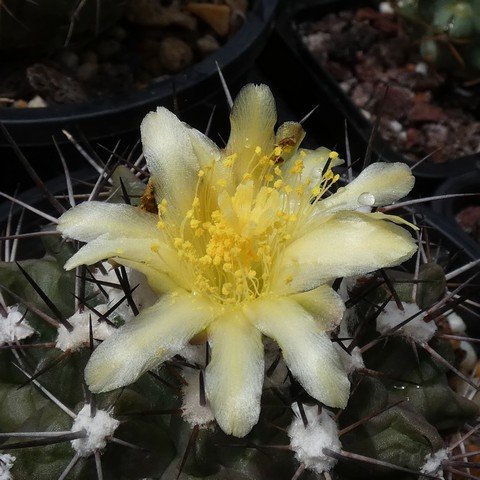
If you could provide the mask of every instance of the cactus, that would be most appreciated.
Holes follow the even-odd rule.
[[[3,55],[18,56],[18,52],[30,53],[35,52],[47,53],[75,43],[88,41],[119,20],[123,14],[126,4],[126,0],[43,0],[39,2],[28,0],[1,0],[0,5],[0,50]]]
[[[144,374],[130,376],[135,364],[147,354],[153,335],[138,337],[133,327],[167,298],[170,307],[184,308],[185,293],[160,297],[145,263],[127,262],[120,246],[102,256],[97,230],[118,224],[122,232],[139,226],[150,236],[149,217],[160,232],[173,227],[164,223],[175,220],[174,203],[158,201],[159,179],[154,173],[162,156],[151,148],[182,144],[185,134],[204,143],[196,143],[196,155],[208,162],[216,153],[214,144],[161,109],[148,117],[164,116],[152,141],[148,123],[143,125],[144,149],[153,176],[147,185],[144,171],[126,159],[98,183],[91,198],[104,199],[80,205],[59,218],[37,211],[67,236],[88,242],[80,251],[78,242],[62,238],[50,223],[34,236],[42,240],[43,257],[15,262],[20,227],[9,222],[6,239],[5,260],[0,265],[1,308],[0,339],[0,479],[121,479],[244,480],[430,478],[456,470],[466,474],[476,467],[474,456],[461,455],[464,449],[479,450],[472,434],[478,427],[478,404],[472,401],[479,384],[474,352],[459,317],[449,312],[469,295],[468,282],[460,278],[477,267],[478,261],[452,269],[433,232],[417,231],[421,250],[401,268],[394,266],[415,252],[408,230],[416,227],[401,218],[374,209],[403,197],[413,185],[410,172],[401,165],[372,164],[348,184],[347,177],[330,171],[340,161],[337,154],[325,148],[309,151],[298,147],[305,133],[299,123],[285,123],[273,138],[274,106],[268,88],[248,86],[240,95],[232,112],[233,139],[221,154],[217,169],[230,168],[248,186],[239,165],[242,149],[271,167],[269,194],[296,195],[287,187],[295,181],[317,178],[307,192],[309,201],[302,208],[329,214],[322,222],[324,232],[331,217],[355,219],[355,236],[362,236],[360,220],[370,219],[384,231],[369,230],[369,245],[350,244],[360,258],[368,247],[367,265],[343,252],[356,266],[342,265],[345,278],[334,284],[339,292],[328,295],[330,279],[313,290],[315,296],[299,293],[305,313],[315,307],[318,322],[334,313],[324,337],[317,335],[313,348],[321,352],[324,372],[308,361],[299,373],[290,355],[299,334],[294,328],[280,346],[264,335],[265,372],[259,416],[251,423],[251,412],[229,411],[214,402],[218,391],[209,388],[210,363],[216,360],[219,337],[207,327],[177,349],[173,333],[169,341],[172,350],[163,363],[149,360]],[[123,387],[98,389],[91,371],[99,352],[108,348],[110,356],[95,368],[109,369],[125,360],[125,375],[117,379]],[[237,395],[232,365],[238,350],[230,341],[221,386]],[[173,178],[173,192],[164,185],[161,195],[180,195],[176,202],[184,202],[189,193],[177,185],[187,180],[189,164],[183,163],[182,177]],[[244,141],[240,115],[262,126],[268,134],[261,148],[257,129],[250,130],[250,143]],[[283,294],[262,309],[265,316],[272,308],[280,325],[289,308]],[[307,379],[312,372],[324,390],[322,403]],[[392,254],[371,235],[387,235],[386,240],[398,242]],[[255,309],[256,298],[248,298],[232,311]],[[307,337],[294,354],[303,358],[310,345]],[[337,275],[343,260],[337,257],[328,267]],[[336,393],[346,387],[347,398],[334,405]],[[199,196],[205,172],[193,178]],[[275,152],[269,164],[259,150],[268,154],[268,141]],[[61,213],[66,207],[52,196],[48,199]],[[180,331],[188,319],[184,316],[174,318]],[[80,257],[90,250],[97,257],[88,261]],[[64,196],[72,205],[78,198],[75,193]],[[109,216],[107,212],[122,212],[132,217]],[[186,160],[181,157],[167,157],[169,163]],[[122,331],[137,336],[134,345]],[[286,286],[299,280],[295,271]],[[262,203],[248,216],[254,219]],[[102,217],[91,213],[102,208]],[[247,381],[241,388],[255,388]],[[336,249],[330,243],[318,247]],[[233,144],[238,156],[228,150]],[[168,121],[177,127],[169,131]],[[137,238],[135,248],[145,239]],[[179,269],[169,272],[178,277]],[[227,395],[225,402],[236,402]]]
[[[477,75],[480,70],[480,2],[476,0],[392,0],[393,6],[400,15],[405,18],[412,28],[413,35],[420,38],[420,51],[425,60],[460,76]]]

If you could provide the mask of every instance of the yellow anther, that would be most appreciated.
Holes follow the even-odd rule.
[[[223,164],[226,167],[232,167],[235,161],[236,157],[236,155],[231,155],[229,156],[228,156],[224,159]]]
[[[296,160],[294,165],[290,170],[291,173],[294,174],[301,174],[304,168],[304,164],[302,160],[298,159],[299,160]]]
[[[204,229],[200,227],[195,230],[195,237],[200,237],[204,234],[205,230]]]
[[[280,167],[278,166],[276,166],[274,170],[274,173],[278,176],[282,176],[282,172]]]
[[[186,218],[190,219],[192,218],[194,214],[194,210],[193,209],[189,209],[191,210],[188,210],[186,214]]]
[[[329,154],[329,158],[334,160],[338,158],[339,156],[338,152],[334,151],[331,151]]]
[[[200,263],[204,265],[210,265],[212,263],[212,259],[210,255],[203,255],[199,260]]]
[[[193,206],[194,208],[199,206],[200,205],[200,201],[198,197],[195,197],[193,200],[192,204],[192,208]]]
[[[275,156],[279,157],[282,153],[282,148],[280,146],[276,146],[278,147],[275,147],[273,152]]]
[[[312,195],[314,196],[318,196],[320,194],[321,190],[319,186],[318,185],[316,186],[312,189]]]
[[[284,186],[284,189],[287,194],[290,194],[293,190],[293,188],[288,184]]]
[[[267,174],[265,175],[265,179],[268,183],[269,182],[273,181],[274,178],[272,174]]]
[[[159,230],[163,230],[165,227],[165,222],[163,221],[158,221],[157,223],[157,227]]]
[[[225,272],[229,272],[232,271],[233,267],[233,264],[231,263],[224,263],[223,268],[223,269]]]
[[[197,229],[199,226],[201,222],[200,221],[196,219],[192,219],[190,222],[190,227],[193,229]]]
[[[177,249],[181,247],[183,243],[183,239],[178,237],[174,238],[174,245],[176,249],[177,247]]]
[[[197,174],[199,178],[203,177],[205,174],[204,170],[200,169]]]
[[[279,179],[274,182],[274,188],[277,189],[281,188],[283,184],[283,180]]]
[[[260,146],[256,146],[255,151],[255,152],[258,156],[262,151],[261,147]]]
[[[250,278],[251,279],[256,277],[257,273],[255,270],[251,269],[252,270],[249,270],[247,274],[248,278]]]
[[[232,290],[233,287],[231,283],[224,283],[222,287],[222,294],[226,296],[230,294]]]

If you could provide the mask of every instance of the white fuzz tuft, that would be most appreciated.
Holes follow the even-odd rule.
[[[455,312],[451,312],[446,318],[452,334],[463,335],[465,334],[466,330],[466,325],[462,318],[457,314]]]
[[[184,371],[183,375],[188,384],[182,387],[182,415],[183,419],[193,426],[197,425],[201,427],[212,427],[215,418],[207,398],[205,406],[200,404],[200,376],[198,370],[190,369],[188,371]]]
[[[9,454],[4,454],[0,453],[0,480],[13,480],[13,478],[10,472],[10,471],[13,466],[16,457],[13,456]]]
[[[358,347],[354,347],[349,355],[338,343],[335,343],[335,347],[340,357],[340,360],[344,368],[349,374],[357,370],[365,367],[365,366],[360,349]],[[345,342],[343,343],[347,346]]]
[[[0,317],[0,345],[17,341],[22,340],[34,334],[35,330],[24,320],[22,320],[23,314],[18,310],[18,306],[16,305],[7,308],[7,317]]]
[[[389,1],[384,1],[379,4],[379,12],[385,14],[394,14],[394,10],[392,6]]]
[[[90,316],[92,321],[93,336],[95,340],[104,340],[112,334],[115,329],[104,321],[101,321],[95,313],[87,309],[82,312],[77,312],[68,318],[68,322],[74,327],[70,333],[62,324],[58,328],[58,333],[56,343],[56,348],[65,351],[69,350],[76,351],[88,345],[90,341]],[[108,311],[108,305],[99,305],[94,308],[102,315]]]
[[[419,312],[419,307],[415,304],[402,302],[404,312],[399,309],[394,301],[390,301],[377,318],[377,331],[382,334],[386,333],[392,328],[403,322],[414,315]],[[404,336],[420,343],[425,343],[429,341],[437,331],[437,327],[434,321],[426,322],[423,320],[426,314],[422,313],[417,316],[402,327],[393,333]]]
[[[447,460],[448,458],[448,450],[442,449],[432,454],[427,454],[425,458],[425,463],[420,470],[422,474],[435,475],[442,472],[442,461]],[[438,478],[443,478],[442,476]]]
[[[76,432],[83,429],[87,432],[87,437],[71,441],[72,447],[81,457],[88,457],[96,451],[102,449],[106,446],[107,440],[113,434],[121,422],[113,418],[105,410],[97,410],[94,417],[91,417],[90,412],[91,412],[90,405],[86,404],[78,413],[73,425],[71,431]]]
[[[338,435],[338,429],[336,423],[330,416],[328,411],[324,408],[319,416],[318,413],[318,406],[313,406],[303,405],[304,410],[308,423],[307,427],[304,426],[297,404],[292,404],[292,410],[294,411],[295,417],[288,429],[288,434],[290,438],[290,446],[294,450],[296,459],[310,469],[318,473],[327,472],[331,470],[337,462],[337,460],[323,453],[324,447],[336,452],[341,451],[341,445]]]

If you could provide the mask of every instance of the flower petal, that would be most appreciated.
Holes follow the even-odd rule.
[[[391,222],[376,218],[374,215],[355,212],[339,212],[316,229],[294,241],[287,248],[277,270],[276,281],[271,288],[278,293],[295,293],[309,290],[338,277],[361,275],[382,268],[398,265],[412,256],[417,248],[414,240],[407,230]]]
[[[312,188],[314,184],[321,180],[323,169],[329,159],[330,159],[330,168],[343,164],[343,160],[338,157],[331,159],[329,157],[332,151],[325,147],[320,147],[315,150],[301,149],[296,155],[292,157],[281,166],[284,180],[287,183],[295,183],[295,178],[298,183],[305,182],[309,177],[312,181],[311,184]],[[303,166],[301,173],[301,177],[294,173],[295,169],[295,164],[297,161],[301,161]]]
[[[150,112],[143,120],[141,126],[141,134],[144,153],[154,187],[154,191],[157,202],[165,198],[174,213],[182,217],[191,206],[194,197],[199,165],[188,132],[189,128],[182,123],[173,113],[164,108],[159,107],[156,112]]]
[[[178,353],[189,341],[194,335],[206,327],[215,315],[216,311],[210,302],[196,298],[189,294],[179,293],[169,295],[164,297],[151,307],[144,310],[134,319],[117,330],[95,349],[86,367],[85,378],[90,389],[95,393],[109,391],[129,384],[135,381],[145,372]]]
[[[319,212],[323,212],[326,210],[330,213],[335,211],[355,209],[364,206],[370,206],[368,207],[387,205],[403,197],[409,193],[413,187],[415,179],[411,172],[410,168],[404,163],[386,163],[379,162],[372,164],[362,171],[358,177],[347,186],[339,189],[336,193],[318,203]]]
[[[109,234],[98,237],[85,245],[69,259],[65,265],[65,270],[70,270],[80,265],[84,264],[89,265],[108,258],[117,257],[146,263],[161,271],[168,271],[171,260],[175,258],[170,247],[155,239],[129,238],[120,238],[112,239]],[[152,250],[152,246],[157,251]]]
[[[83,203],[67,211],[59,218],[59,222],[57,228],[63,235],[80,241],[87,242],[105,234],[109,234],[115,237],[146,238],[155,238],[162,235],[156,227],[158,219],[155,215],[141,210],[137,207],[129,205],[107,203],[103,202],[92,201]]]
[[[226,150],[227,155],[237,154],[234,170],[239,181],[248,170],[248,166],[255,154],[256,147],[260,147],[261,151],[260,155],[270,154],[273,149],[275,139],[274,128],[277,119],[275,101],[269,88],[265,85],[249,84],[242,88],[235,100],[230,117],[231,131]]]
[[[243,437],[251,430],[258,420],[260,412],[260,401],[263,383],[264,363],[263,345],[260,332],[252,326],[248,319],[238,310],[232,309],[217,319],[208,328],[208,336],[211,349],[211,359],[206,369],[205,380],[207,396],[217,421],[224,432],[238,437]]]
[[[255,301],[248,306],[248,315],[252,322],[262,333],[275,340],[282,350],[283,356],[292,373],[310,395],[328,406],[344,408],[348,400],[350,384],[346,373],[343,368],[338,354],[329,337],[308,313],[295,302],[290,299],[280,297]]]
[[[345,306],[339,294],[332,289],[329,285],[322,285],[312,290],[289,296],[290,298],[298,303],[314,318],[318,325],[324,328],[324,330],[331,330],[340,324],[345,310]]]

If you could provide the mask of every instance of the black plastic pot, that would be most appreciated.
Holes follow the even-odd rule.
[[[480,206],[480,170],[450,178],[441,184],[435,192],[435,195],[443,195],[458,194],[475,193],[479,196],[468,196],[448,198],[434,202],[433,210],[444,219],[452,224],[452,228],[457,229],[465,234],[463,230],[456,220],[456,215],[463,209],[471,205]],[[480,244],[471,237],[467,237],[477,246],[477,257],[480,258]]]
[[[363,143],[359,151],[364,151],[371,135],[372,125],[339,86],[338,82],[320,65],[303,44],[296,27],[300,23],[321,18],[327,14],[347,9],[378,5],[378,1],[359,0],[301,0],[288,3],[278,20],[276,29],[287,51],[284,55],[291,55],[304,71],[304,75],[308,75],[315,86],[311,94],[320,105],[327,103],[338,110],[333,116],[332,121],[337,122],[337,131],[343,136],[342,120],[346,119]],[[433,164],[425,162],[415,169],[415,175],[428,179],[442,179],[468,172],[478,168],[480,161],[480,153],[455,159],[443,164]],[[412,164],[411,160],[407,159],[392,149],[390,145],[377,135],[373,145],[375,155],[388,161],[399,161]],[[339,135],[338,142],[343,141]]]
[[[215,53],[178,74],[151,84],[146,90],[125,96],[105,98],[94,102],[72,106],[63,106],[34,109],[0,109],[0,120],[7,128],[17,143],[22,146],[43,145],[51,145],[53,135],[59,135],[62,129],[80,129],[88,139],[99,139],[137,130],[141,120],[147,112],[160,105],[172,106],[174,95],[179,109],[184,110],[190,108],[221,90],[218,79],[217,62],[228,81],[233,83],[250,67],[263,47],[273,26],[273,20],[279,0],[256,0],[247,16],[245,24],[227,44]],[[0,147],[9,144],[4,137],[0,134]]]

